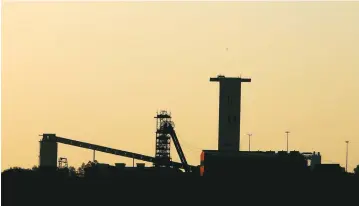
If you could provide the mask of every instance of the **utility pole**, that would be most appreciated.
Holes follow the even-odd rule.
[[[349,141],[345,141],[346,143],[346,172],[348,172],[347,168],[348,164],[348,149]]]
[[[95,162],[95,150],[93,150],[93,162]]]
[[[285,133],[287,134],[287,154],[289,150],[288,149],[288,138],[290,131],[286,131]]]
[[[252,134],[250,133],[247,134],[249,138],[249,151],[251,151],[250,142]]]

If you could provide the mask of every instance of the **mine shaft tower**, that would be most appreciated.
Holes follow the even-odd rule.
[[[161,111],[155,116],[156,120],[156,143],[155,147],[156,147],[155,155],[156,161],[155,166],[169,166],[170,162],[171,162],[170,151],[171,136],[168,132],[164,130],[164,124],[168,122],[169,124],[171,121],[171,115],[166,111]]]
[[[171,114],[164,110],[160,112],[155,116],[156,120],[156,142],[155,167],[165,167],[172,166],[173,162],[171,160],[170,152],[171,142],[171,138],[173,141],[173,143],[177,151],[179,157],[183,166],[183,169],[187,172],[191,170],[190,166],[188,164],[174,128],[175,127],[174,123],[171,119]]]
[[[241,111],[241,86],[242,82],[251,82],[251,79],[247,78],[235,77],[226,77],[222,75],[218,75],[218,76],[214,78],[210,78],[210,82],[219,82],[220,86],[219,101],[219,120],[218,143],[218,150],[223,151],[234,152],[239,151],[240,145],[240,117]]]

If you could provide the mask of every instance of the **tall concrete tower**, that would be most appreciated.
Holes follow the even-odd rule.
[[[219,75],[219,76],[210,79],[211,82],[219,82],[220,86],[219,103],[219,121],[218,144],[218,151],[227,151],[234,152],[239,151],[240,141],[240,124],[241,102],[241,82],[251,82],[251,79],[236,77],[227,77]]]
[[[57,166],[57,159],[58,149],[58,145],[56,141],[53,140],[56,139],[56,134],[44,134],[42,139],[40,142],[40,150],[39,163],[39,167],[56,168]]]

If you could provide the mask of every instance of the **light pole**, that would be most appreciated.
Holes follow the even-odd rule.
[[[348,164],[348,149],[349,141],[345,141],[346,143],[346,172],[348,172],[347,168]]]
[[[287,134],[287,154],[289,150],[288,149],[288,138],[290,131],[286,131],[285,133]]]
[[[249,151],[251,151],[250,148],[250,141],[252,134],[249,133],[247,134],[249,138]]]

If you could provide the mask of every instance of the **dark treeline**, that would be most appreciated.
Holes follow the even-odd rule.
[[[357,166],[356,173],[350,174],[346,173],[298,175],[253,174],[239,175],[238,177],[230,176],[213,177],[209,178],[199,176],[198,172],[186,173],[168,168],[132,168],[120,169],[106,165],[101,166],[94,161],[83,165],[78,169],[71,167],[67,168],[47,169],[34,167],[31,169],[11,168],[2,172],[2,205],[78,205],[135,205],[139,204],[172,205],[182,204],[189,205],[197,204],[202,205],[210,204],[223,205],[238,205],[246,203],[257,203],[276,204],[280,202],[286,202],[291,205],[295,203],[308,204],[313,204],[312,200],[320,201],[320,205],[331,203],[335,200],[341,200],[341,205],[357,205],[359,196],[359,171]],[[350,200],[351,204],[342,204]]]

